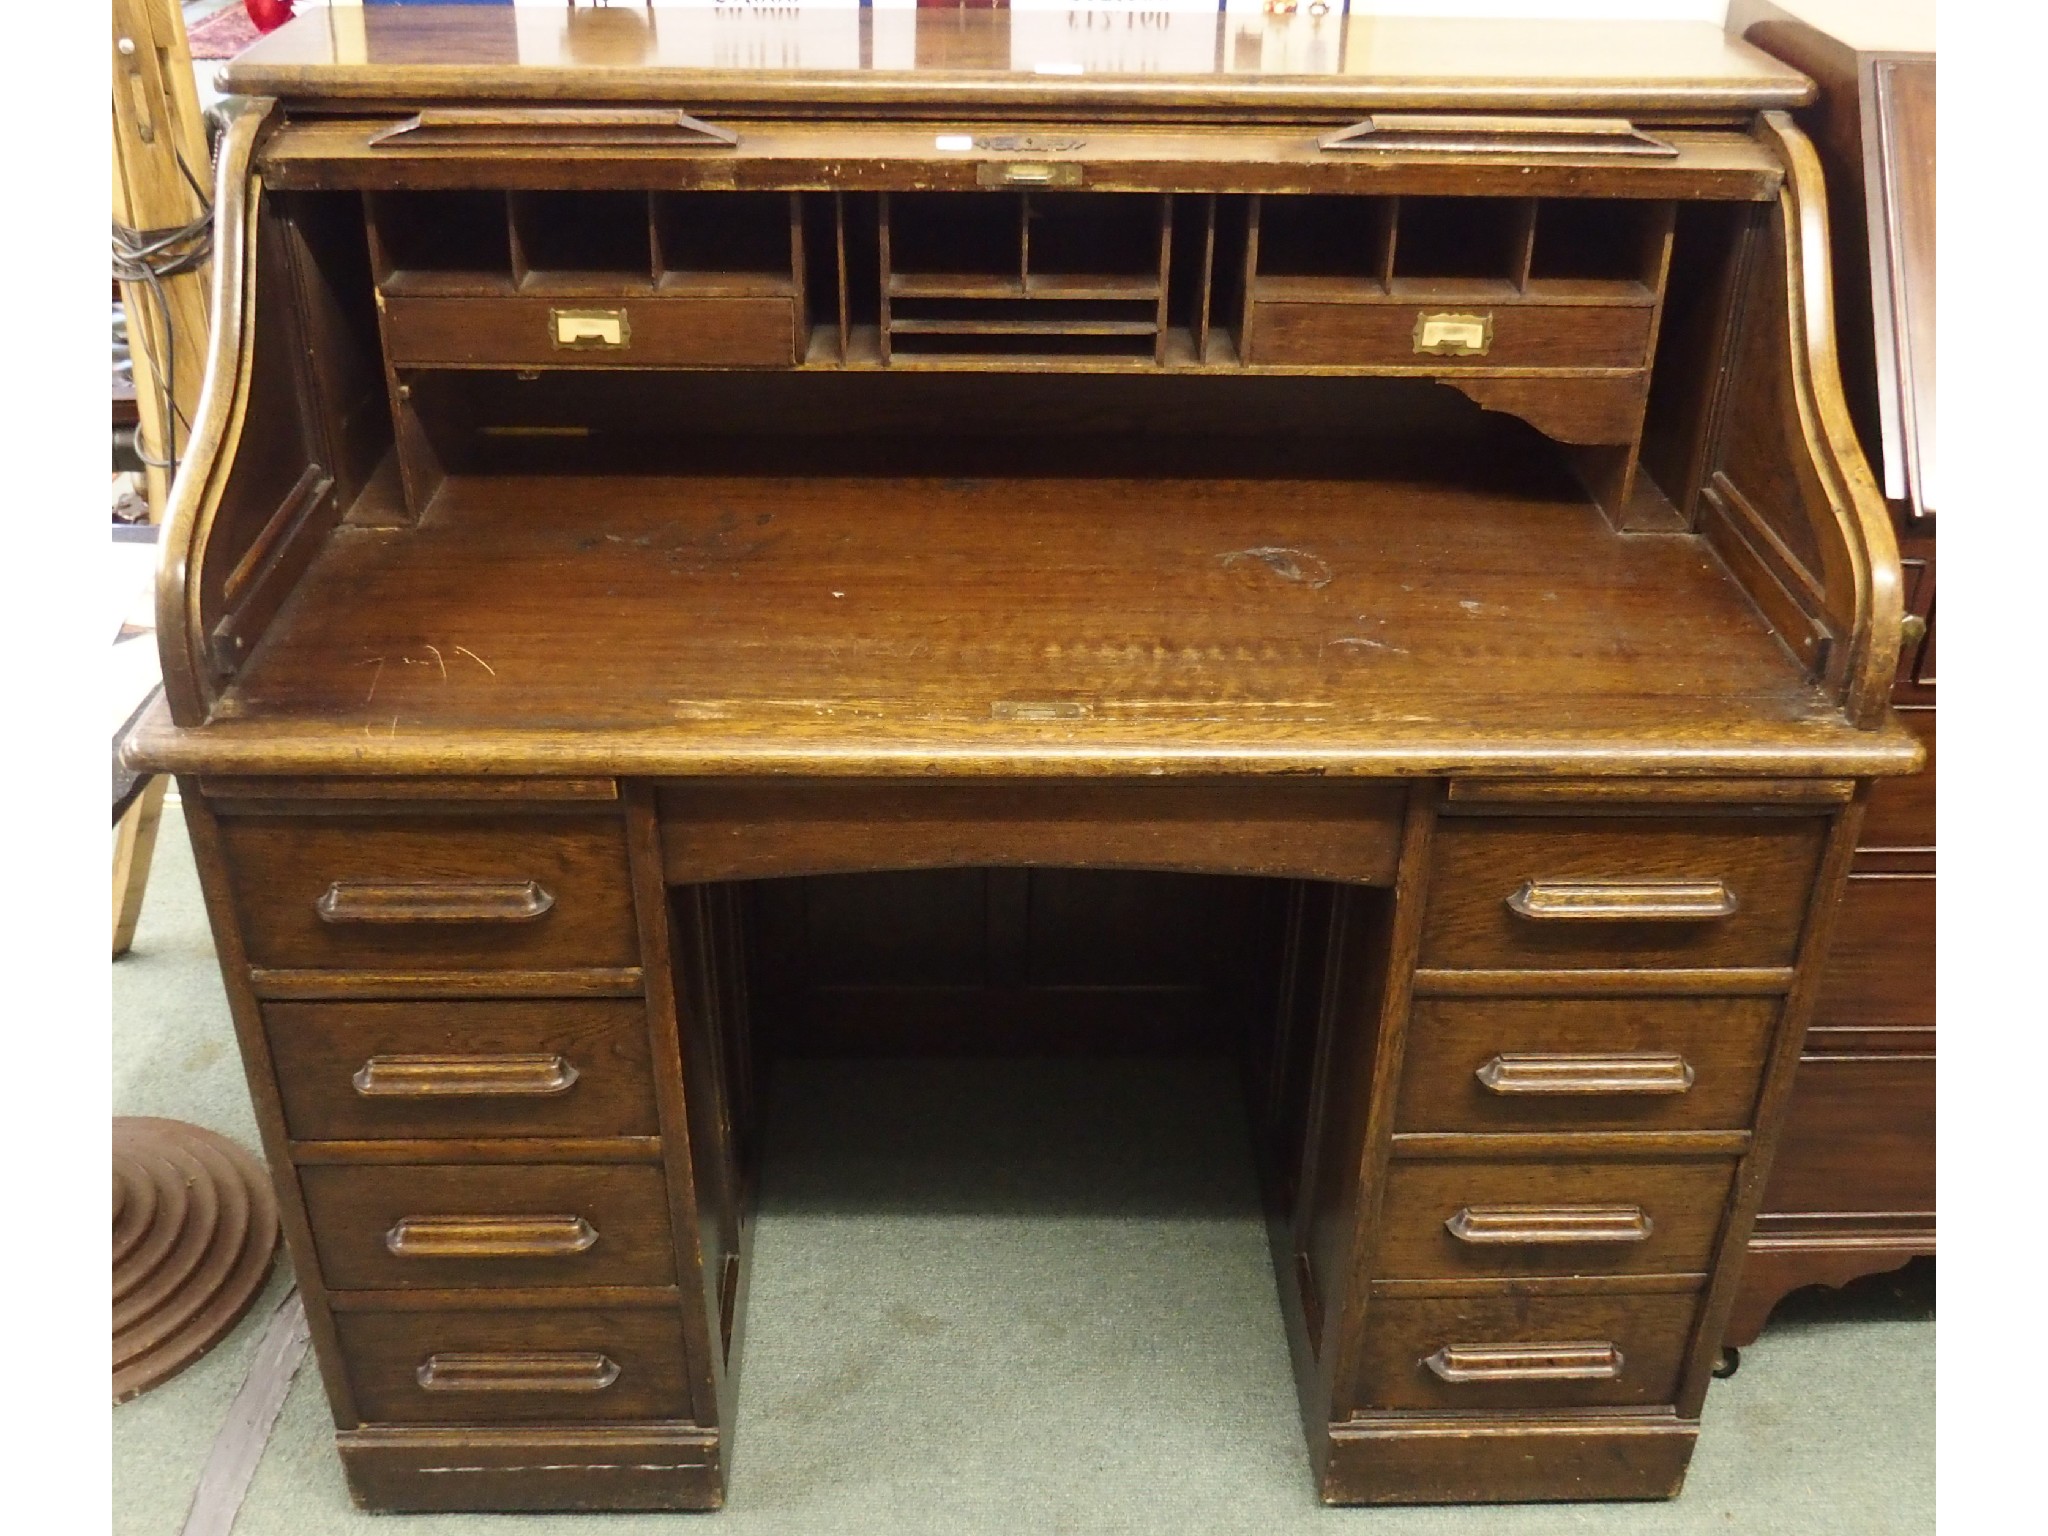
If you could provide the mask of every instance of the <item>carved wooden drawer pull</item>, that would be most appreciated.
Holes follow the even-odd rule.
[[[599,1233],[584,1217],[573,1215],[498,1216],[474,1215],[435,1215],[402,1217],[386,1234],[385,1245],[391,1254],[403,1258],[442,1259],[515,1259],[572,1257],[589,1250],[598,1241]]]
[[[351,1077],[355,1092],[367,1098],[450,1098],[539,1097],[566,1093],[579,1079],[576,1067],[557,1054],[516,1054],[477,1056],[420,1054],[370,1057]]]
[[[333,924],[478,923],[527,922],[542,917],[554,907],[554,895],[534,881],[366,882],[333,882],[315,904],[321,920]]]
[[[1674,1095],[1686,1093],[1695,1083],[1695,1068],[1678,1053],[1647,1052],[1604,1054],[1538,1053],[1500,1053],[1478,1067],[1474,1073],[1481,1086],[1499,1095]]]
[[[1456,1240],[1473,1245],[1591,1244],[1625,1244],[1645,1242],[1653,1231],[1653,1221],[1639,1206],[1551,1205],[1467,1206],[1445,1220],[1445,1227]]]
[[[601,1352],[451,1352],[434,1354],[419,1366],[415,1376],[422,1389],[431,1392],[530,1392],[595,1393],[610,1387],[621,1373],[618,1364]]]
[[[1420,1362],[1443,1381],[1454,1384],[1549,1381],[1618,1381],[1625,1361],[1620,1348],[1608,1341],[1445,1345]]]
[[[1652,882],[1566,882],[1528,881],[1505,899],[1511,911],[1524,918],[1539,921],[1653,921],[1694,922],[1725,918],[1738,910],[1735,894],[1720,880]]]

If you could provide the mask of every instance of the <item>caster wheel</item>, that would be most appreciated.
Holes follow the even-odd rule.
[[[1741,1359],[1739,1348],[1725,1345],[1720,1352],[1718,1360],[1712,1372],[1713,1377],[1717,1379],[1726,1379],[1734,1376],[1740,1367]]]

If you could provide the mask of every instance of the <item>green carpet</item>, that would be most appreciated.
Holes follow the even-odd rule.
[[[238,1536],[324,1536],[331,1532],[642,1536],[691,1520],[728,1536],[1219,1533],[1741,1533],[1745,1536],[1904,1536],[1933,1529],[1934,1359],[1931,1268],[1789,1302],[1731,1380],[1715,1383],[1685,1495],[1668,1504],[1324,1510],[1313,1499],[1241,1112],[1221,1062],[782,1063],[772,1086],[731,1499],[719,1516],[365,1516],[350,1508],[313,1365],[297,1381],[235,1529]],[[192,1119],[254,1144],[254,1132],[181,823],[170,809],[134,953],[115,965],[115,1110]],[[114,1412],[115,1531],[121,1536],[175,1536],[215,1430],[284,1280],[224,1344],[184,1375]]]

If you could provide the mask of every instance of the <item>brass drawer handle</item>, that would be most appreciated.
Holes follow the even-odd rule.
[[[1653,1230],[1653,1220],[1638,1206],[1556,1205],[1465,1206],[1443,1223],[1451,1236],[1461,1242],[1474,1245],[1595,1244],[1632,1244],[1647,1241]]]
[[[525,922],[537,920],[553,908],[555,896],[534,881],[370,882],[333,882],[315,904],[320,919],[331,924],[470,923]]]
[[[551,308],[549,312],[549,334],[553,346],[559,349],[582,350],[624,350],[630,346],[630,318],[626,310],[618,308],[598,309]]]
[[[1695,1081],[1695,1068],[1678,1053],[1614,1053],[1610,1054],[1499,1053],[1475,1070],[1475,1077],[1486,1090],[1500,1095],[1673,1095],[1687,1093]]]
[[[1536,1343],[1445,1345],[1419,1362],[1440,1379],[1451,1384],[1553,1381],[1611,1381],[1620,1379],[1625,1361],[1621,1349],[1608,1341],[1575,1341],[1559,1343]]]
[[[558,1054],[476,1056],[424,1055],[371,1056],[351,1077],[357,1094],[368,1098],[521,1097],[551,1096],[565,1092],[578,1081],[578,1069]]]
[[[1540,921],[1654,921],[1693,922],[1725,918],[1738,910],[1735,894],[1720,880],[1661,882],[1565,882],[1527,881],[1505,899],[1510,910],[1523,918]]]
[[[422,110],[412,117],[370,135],[369,147],[433,144],[511,148],[612,147],[634,145],[736,147],[740,139],[733,131],[704,122],[676,108],[439,108]]]
[[[1489,353],[1493,336],[1493,318],[1491,313],[1434,312],[1423,311],[1418,313],[1412,333],[1412,345],[1415,353],[1424,355],[1483,356]]]
[[[1679,155],[1675,147],[1618,118],[1522,117],[1507,115],[1403,113],[1378,113],[1317,140],[1320,151],[1395,151],[1437,154],[1480,155],[1557,154],[1583,157],[1620,155],[1667,158]]]
[[[610,1387],[620,1375],[620,1366],[602,1352],[438,1352],[418,1366],[415,1375],[421,1389],[431,1392],[518,1392],[595,1393]]]
[[[392,1255],[403,1258],[438,1259],[511,1259],[571,1257],[586,1252],[598,1242],[599,1233],[584,1217],[573,1215],[500,1216],[462,1215],[435,1215],[402,1217],[386,1234],[385,1246]]]

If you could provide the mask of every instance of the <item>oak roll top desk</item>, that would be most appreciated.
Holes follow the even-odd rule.
[[[165,532],[159,615],[166,702],[132,739],[136,764],[180,775],[236,1026],[352,1491],[375,1509],[708,1508],[721,1502],[735,1423],[757,1139],[753,1026],[780,973],[754,897],[793,879],[878,871],[1176,872],[1258,892],[1260,916],[1218,948],[1317,1489],[1331,1503],[1660,1497],[1681,1485],[1870,785],[1921,760],[1886,705],[1903,635],[1899,553],[1844,407],[1832,349],[1825,199],[1813,150],[1789,119],[1807,79],[1711,27],[1016,13],[628,11],[316,12],[264,40],[226,72],[239,103],[219,149],[216,329],[207,390]]]

